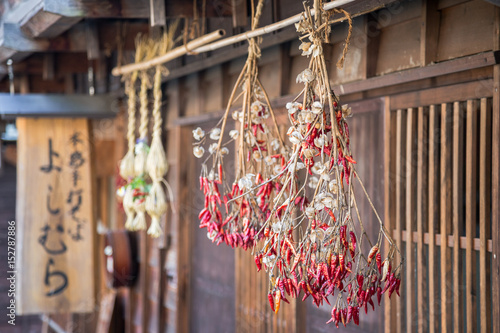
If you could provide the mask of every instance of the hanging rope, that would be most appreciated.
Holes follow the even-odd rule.
[[[123,198],[123,206],[127,218],[124,226],[128,229],[133,228],[133,223],[135,216],[135,211],[133,199],[133,189],[130,183],[135,176],[135,172],[134,165],[135,155],[134,151],[135,147],[136,111],[136,93],[135,86],[138,76],[138,72],[134,71],[126,79],[126,91],[128,98],[128,124],[127,131],[128,151],[120,163],[119,170],[120,176],[129,183],[124,187],[125,191]],[[140,40],[140,36],[136,40],[136,46],[135,63],[142,61],[144,54],[144,48]]]

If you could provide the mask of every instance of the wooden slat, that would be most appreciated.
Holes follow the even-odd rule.
[[[426,262],[423,237],[424,231],[424,222],[427,212],[424,204],[426,197],[424,190],[426,186],[426,164],[424,161],[424,154],[427,150],[426,140],[424,131],[427,124],[426,110],[422,107],[418,107],[417,144],[417,190],[416,194],[417,222],[417,232],[418,236],[417,251],[417,261],[415,266],[417,269],[417,288],[418,320],[417,324],[418,332],[427,332],[427,299]]]
[[[488,99],[482,98],[480,108],[479,158],[479,219],[480,251],[480,314],[481,332],[491,332],[491,318],[490,314],[491,294],[489,287],[490,263],[487,257],[487,241],[490,237],[490,229],[489,220],[490,208],[491,174],[491,154],[490,150],[491,144],[491,134],[489,126],[491,125],[491,112],[490,114],[491,105]]]
[[[466,250],[466,311],[467,331],[471,332],[476,330],[474,312],[476,312],[474,294],[474,273],[476,269],[473,258],[474,254],[473,243],[473,239],[475,234],[476,214],[476,153],[476,148],[477,100],[467,100],[466,121],[466,183],[465,187],[466,199],[466,213],[465,217],[467,245]]]
[[[455,102],[453,112],[453,200],[453,238],[454,244],[458,244],[460,240],[461,228],[463,224],[462,209],[463,205],[462,201],[463,197],[462,179],[463,175],[463,144],[462,118],[463,116],[460,102]],[[453,246],[453,276],[453,288],[454,328],[455,332],[462,332],[462,314],[463,309],[461,299],[461,288],[460,279],[462,268],[460,257],[460,246]]]
[[[388,230],[394,230],[395,206],[395,179],[394,175],[395,169],[395,149],[396,123],[390,108],[390,97],[385,98],[384,113],[384,218]],[[396,304],[395,297],[391,300],[384,298],[384,322],[385,332],[390,332],[396,325],[396,316],[393,310],[396,308]],[[386,241],[386,252],[389,248],[389,244]]]
[[[416,130],[416,110],[410,107],[407,111],[407,118],[406,157],[406,232],[413,232],[415,212],[414,175],[415,170],[413,158],[414,152],[414,138]],[[415,269],[416,265],[414,259],[414,243],[410,241],[411,242],[406,242],[406,323],[407,321],[406,330],[408,332],[414,332],[414,313],[418,311],[415,306]]]
[[[434,333],[436,329],[436,317],[437,311],[436,306],[437,302],[435,296],[438,289],[435,276],[435,258],[436,254],[435,247],[435,232],[438,220],[438,213],[437,196],[436,194],[439,188],[438,181],[439,178],[437,173],[439,169],[437,166],[438,159],[437,152],[438,152],[436,132],[437,121],[438,119],[435,105],[431,105],[429,108],[429,145],[428,149],[429,153],[428,182],[428,228],[430,237],[429,238],[429,250],[428,254],[429,258],[429,262],[428,266],[429,272],[429,332]]]
[[[441,149],[440,166],[441,170],[440,185],[441,192],[440,195],[440,222],[441,244],[446,244],[447,238],[451,231],[451,193],[452,191],[451,184],[451,106],[445,103],[441,105]],[[451,256],[448,246],[441,246],[440,250],[441,256],[441,323],[442,331],[445,332],[452,329],[452,316],[450,304],[451,296],[450,288],[448,288],[448,283],[452,280],[451,271]]]
[[[491,209],[492,233],[493,252],[492,259],[492,303],[493,323],[492,331],[495,333],[500,333],[500,303],[500,112],[497,110],[500,110],[500,65],[494,66],[494,88],[493,101],[492,132],[492,205]],[[498,23],[499,19],[497,17],[497,40],[499,31]],[[497,13],[500,11],[498,8]]]
[[[396,232],[395,239],[398,247],[402,252],[402,222],[404,219],[404,213],[405,202],[403,198],[405,185],[402,180],[404,176],[403,161],[405,149],[404,140],[405,131],[403,127],[406,127],[404,121],[404,115],[402,110],[398,109],[396,112],[396,120],[397,124],[396,135],[396,175],[397,179],[396,188],[396,209],[395,228]],[[396,308],[395,310],[397,319],[396,332],[402,332],[402,322],[403,318],[402,309],[402,303],[401,298],[396,298]],[[397,257],[396,262],[402,259]]]

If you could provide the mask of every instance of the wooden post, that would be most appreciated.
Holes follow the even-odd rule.
[[[494,70],[493,110],[492,121],[492,208],[492,242],[493,246],[492,257],[492,302],[493,324],[493,333],[500,333],[500,244],[500,110],[500,65],[495,65]]]
[[[492,257],[492,302],[493,324],[492,331],[495,333],[500,333],[500,240],[500,65],[494,65],[493,95],[492,134],[492,190],[491,201],[492,205],[491,209],[492,215],[491,221],[492,225],[492,242],[493,246]],[[494,50],[500,50],[500,8],[496,7],[494,33]]]
[[[421,35],[420,44],[421,42],[420,50],[421,66],[423,67],[431,63],[436,61],[440,22],[440,13],[437,7],[439,2],[432,0],[424,0],[422,4],[422,14]]]
[[[166,19],[165,0],[150,0],[150,21],[151,27],[160,26],[165,26],[166,24]]]

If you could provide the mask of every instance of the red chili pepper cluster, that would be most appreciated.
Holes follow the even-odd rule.
[[[271,213],[269,206],[270,200],[274,192],[281,190],[281,185],[277,182],[271,181],[260,187],[256,194],[244,195],[245,191],[239,188],[238,184],[233,184],[231,192],[221,196],[219,189],[220,180],[210,180],[205,177],[200,177],[200,189],[204,191],[205,199],[204,209],[199,213],[200,224],[200,228],[206,228],[210,238],[218,245],[224,242],[233,248],[238,247],[246,249],[253,247],[256,241],[264,237],[264,233],[258,233],[263,222]],[[251,197],[258,197],[260,202],[258,203]],[[259,173],[256,181],[262,181]]]

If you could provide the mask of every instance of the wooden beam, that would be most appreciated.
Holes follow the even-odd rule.
[[[103,0],[99,1],[91,0],[44,0],[44,10],[56,14],[68,17],[101,18],[149,18],[149,0]]]
[[[159,26],[165,26],[166,24],[166,17],[165,0],[150,0],[150,23],[152,27]]]
[[[438,63],[421,68],[410,69],[394,73],[342,85],[334,86],[333,89],[343,95],[345,95],[390,86],[397,85],[409,82],[431,78],[472,69],[490,66],[500,63],[500,52],[491,52],[491,51],[470,56]]]
[[[42,39],[38,40],[27,38],[21,31],[18,25],[14,23],[4,23],[0,31],[2,36],[1,41],[1,46],[7,48],[17,51],[26,52],[46,51],[49,47],[50,44],[48,40]]]
[[[82,19],[80,18],[66,17],[45,11],[43,7],[43,0],[35,0],[22,3],[24,6],[15,7],[19,14],[16,19],[11,17],[11,22],[16,23],[20,26],[21,31],[26,34],[26,36],[33,38],[52,38],[57,36],[66,31]]]
[[[450,248],[466,249],[468,239],[464,236],[460,236],[458,242],[458,247],[454,247],[457,242],[453,236],[449,235],[446,239],[446,246]],[[424,244],[429,244],[433,240],[435,246],[442,246],[442,238],[441,234],[434,234],[434,238],[430,233],[424,233]],[[480,238],[473,238],[473,247],[474,251],[480,251],[482,244]],[[486,243],[486,249],[489,253],[493,251],[493,243],[490,238]],[[411,236],[411,241],[417,244],[418,240],[418,232],[413,232]],[[402,233],[402,240],[406,242],[408,238],[408,234],[404,230]],[[393,230],[393,236],[396,237],[396,231]]]
[[[44,4],[43,0],[28,0],[21,2],[8,12],[6,14],[4,18],[4,22],[17,24],[22,32],[28,37],[35,38],[52,38],[57,36],[66,31],[80,20],[80,18],[63,17],[63,16],[44,11]]]
[[[437,8],[438,2],[431,0],[424,0],[422,6],[422,15],[421,36],[420,40],[421,44],[420,49],[421,66],[426,66],[431,63],[436,61],[440,21],[440,13]]]

